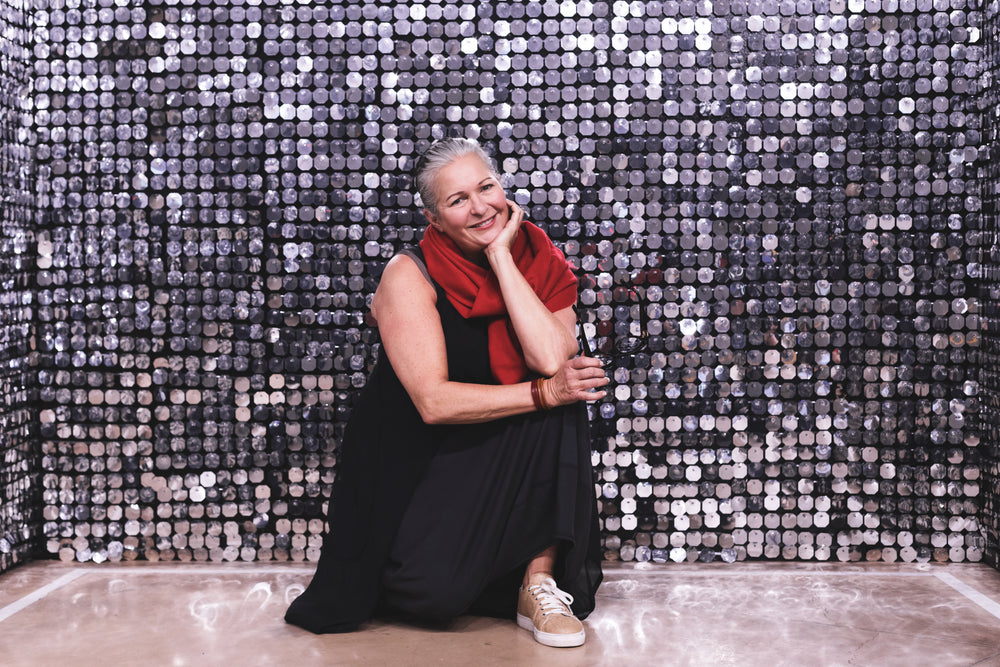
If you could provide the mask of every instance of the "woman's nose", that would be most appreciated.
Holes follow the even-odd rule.
[[[488,210],[488,206],[485,201],[477,195],[472,195],[470,198],[470,211],[475,215],[483,215]]]

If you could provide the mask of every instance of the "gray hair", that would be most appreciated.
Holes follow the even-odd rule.
[[[439,210],[433,185],[439,171],[456,159],[471,154],[479,156],[492,174],[499,181],[500,177],[494,162],[479,143],[470,139],[452,137],[434,141],[417,161],[414,170],[414,178],[417,191],[424,207],[434,214]]]

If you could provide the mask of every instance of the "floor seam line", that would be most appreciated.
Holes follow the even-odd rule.
[[[836,576],[843,577],[872,576],[917,577],[935,577],[937,573],[929,572],[887,572],[883,573],[877,572],[834,572],[794,571],[788,572],[768,571],[762,572],[742,571],[724,572],[726,571],[686,572],[671,571],[666,568],[654,570],[644,570],[633,572],[608,571],[603,573],[605,579],[616,576],[633,576],[637,574],[644,576],[654,574],[663,576],[667,575],[676,576],[706,576],[731,575],[752,576],[756,575],[777,576]]]
[[[184,565],[179,564],[162,566],[101,566],[81,568],[75,571],[94,574],[161,574],[165,573],[178,574],[224,574],[228,575],[251,574],[279,574],[286,573],[293,574],[313,572],[316,565],[310,564],[269,567],[265,566],[250,568],[230,568],[226,566]],[[729,571],[688,571],[680,572],[666,568],[659,568],[632,572],[608,571],[602,573],[605,580],[621,577],[643,576],[700,577],[735,576],[808,576],[831,577],[900,577],[913,578],[942,576],[932,572],[838,572],[792,571],[788,572],[772,571],[757,572],[737,570]]]
[[[986,663],[986,661],[991,660],[1000,656],[1000,652],[996,652],[992,654],[981,659],[976,662],[971,664],[970,667],[975,667],[976,665],[980,665]]]
[[[934,573],[935,577],[961,594],[995,617],[1000,619],[1000,603],[998,603],[983,593],[963,582],[953,575],[949,573]]]
[[[2,622],[36,602],[44,598],[51,593],[88,574],[88,570],[84,569],[79,569],[67,573],[55,580],[26,595],[14,602],[0,609],[0,622]]]
[[[816,625],[824,627],[840,629],[858,633],[875,633],[891,637],[906,638],[932,638],[936,641],[967,645],[978,646],[988,649],[993,648],[994,643],[973,641],[963,638],[932,634],[925,632],[918,633],[876,629],[852,625],[848,623],[825,622],[806,619],[800,619],[796,622],[806,625]]]
[[[134,575],[143,574],[191,574],[200,575],[213,574],[236,575],[274,574],[306,574],[315,570],[315,566],[307,567],[280,567],[270,568],[264,567],[249,569],[231,569],[223,567],[183,566],[164,566],[155,567],[139,566],[137,567],[114,567],[106,568],[102,567],[88,568],[89,573],[100,574]]]

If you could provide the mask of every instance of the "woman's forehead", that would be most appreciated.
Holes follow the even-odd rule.
[[[449,162],[440,169],[437,176],[439,178],[444,175],[452,176],[466,174],[490,173],[490,169],[480,156],[474,153],[468,153],[457,157]]]
[[[434,181],[436,188],[448,188],[456,186],[472,185],[477,184],[487,178],[496,178],[488,166],[477,154],[471,153],[456,158],[440,169],[435,176]]]

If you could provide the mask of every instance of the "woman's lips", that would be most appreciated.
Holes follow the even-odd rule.
[[[474,225],[470,226],[470,229],[475,229],[477,230],[489,228],[493,223],[496,219],[497,215],[496,214],[488,219]]]

